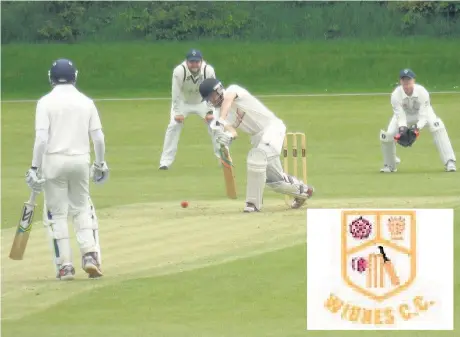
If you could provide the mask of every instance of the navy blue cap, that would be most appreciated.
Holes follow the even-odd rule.
[[[188,61],[201,61],[203,57],[200,51],[196,49],[191,49],[186,55],[187,62]]]
[[[415,73],[410,69],[406,68],[406,69],[401,70],[399,75],[400,79],[404,77],[407,77],[412,79],[416,77]]]

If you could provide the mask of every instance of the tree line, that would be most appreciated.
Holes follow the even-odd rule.
[[[366,1],[356,2],[305,2],[301,1],[283,2],[188,2],[84,1],[30,1],[26,2],[10,1],[2,1],[2,43],[26,42],[35,43],[74,43],[88,41],[177,41],[205,39],[262,40],[288,40],[358,38],[371,38],[393,36],[432,36],[447,37],[460,36],[460,2],[415,1],[399,2],[388,1],[370,2]]]

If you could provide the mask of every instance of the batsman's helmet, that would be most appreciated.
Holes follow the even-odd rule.
[[[203,101],[205,101],[215,107],[219,107],[222,103],[224,94],[224,88],[222,84],[218,79],[212,78],[208,78],[201,83],[199,87],[199,91]],[[217,99],[211,101],[212,92],[216,92],[218,94]]]
[[[77,79],[78,71],[75,67],[72,61],[65,59],[59,59],[54,61],[48,73],[50,83],[54,86],[60,84],[75,84]]]

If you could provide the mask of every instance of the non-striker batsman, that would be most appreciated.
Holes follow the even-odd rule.
[[[250,135],[252,147],[247,156],[247,171],[246,204],[243,211],[248,213],[257,212],[262,209],[265,184],[278,193],[289,195],[294,197],[291,208],[299,208],[312,196],[314,191],[313,187],[307,185],[296,177],[286,174],[283,170],[280,157],[286,132],[286,126],[275,114],[245,89],[237,85],[230,85],[226,90],[218,79],[205,79],[200,86],[200,93],[204,100],[217,109],[220,117],[212,122],[211,124],[217,143],[229,147],[231,143],[236,137],[236,129]]]
[[[435,113],[431,105],[429,92],[421,85],[415,83],[415,73],[410,69],[402,69],[399,74],[400,84],[391,94],[391,103],[393,110],[393,115],[388,126],[387,131],[380,130],[380,139],[383,158],[383,166],[380,171],[383,173],[397,172],[396,166],[399,162],[399,158],[396,157],[396,142],[404,147],[409,147],[415,142],[420,132],[423,128],[427,127],[431,134],[445,171],[450,172],[456,171],[456,157],[444,123]]]
[[[108,178],[109,170],[104,158],[105,154],[105,141],[99,114],[94,102],[75,87],[78,71],[69,59],[57,59],[49,71],[49,80],[53,89],[37,102],[35,126],[36,135],[33,153],[32,166],[26,174],[26,181],[30,188],[36,191],[44,190],[46,216],[44,225],[49,228],[50,237],[54,251],[56,263],[59,267],[58,276],[61,280],[70,280],[74,278],[75,270],[73,265],[67,220],[70,211],[82,259],[82,268],[92,278],[102,276],[98,255],[98,244],[94,234],[94,230],[90,212],[92,206],[89,196],[89,180],[91,175],[96,183],[102,183]],[[90,159],[90,136],[94,145],[95,161],[91,166]]]
[[[170,116],[170,120],[166,132],[164,140],[163,151],[160,160],[160,170],[167,170],[174,162],[178,147],[181,132],[183,128],[185,119],[191,114],[197,114],[208,124],[208,133],[212,137],[212,133],[209,127],[209,123],[213,118],[213,109],[209,107],[206,103],[202,102],[199,90],[199,86],[202,81],[208,78],[215,78],[215,69],[203,59],[202,53],[194,48],[187,53],[186,58],[183,62],[174,68],[172,79],[172,100]],[[211,138],[216,157],[219,150],[213,138]]]

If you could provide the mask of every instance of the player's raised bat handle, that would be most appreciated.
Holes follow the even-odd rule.
[[[29,200],[27,202],[28,204],[35,205],[35,200],[39,193],[38,193],[34,191],[32,191],[30,195]]]

